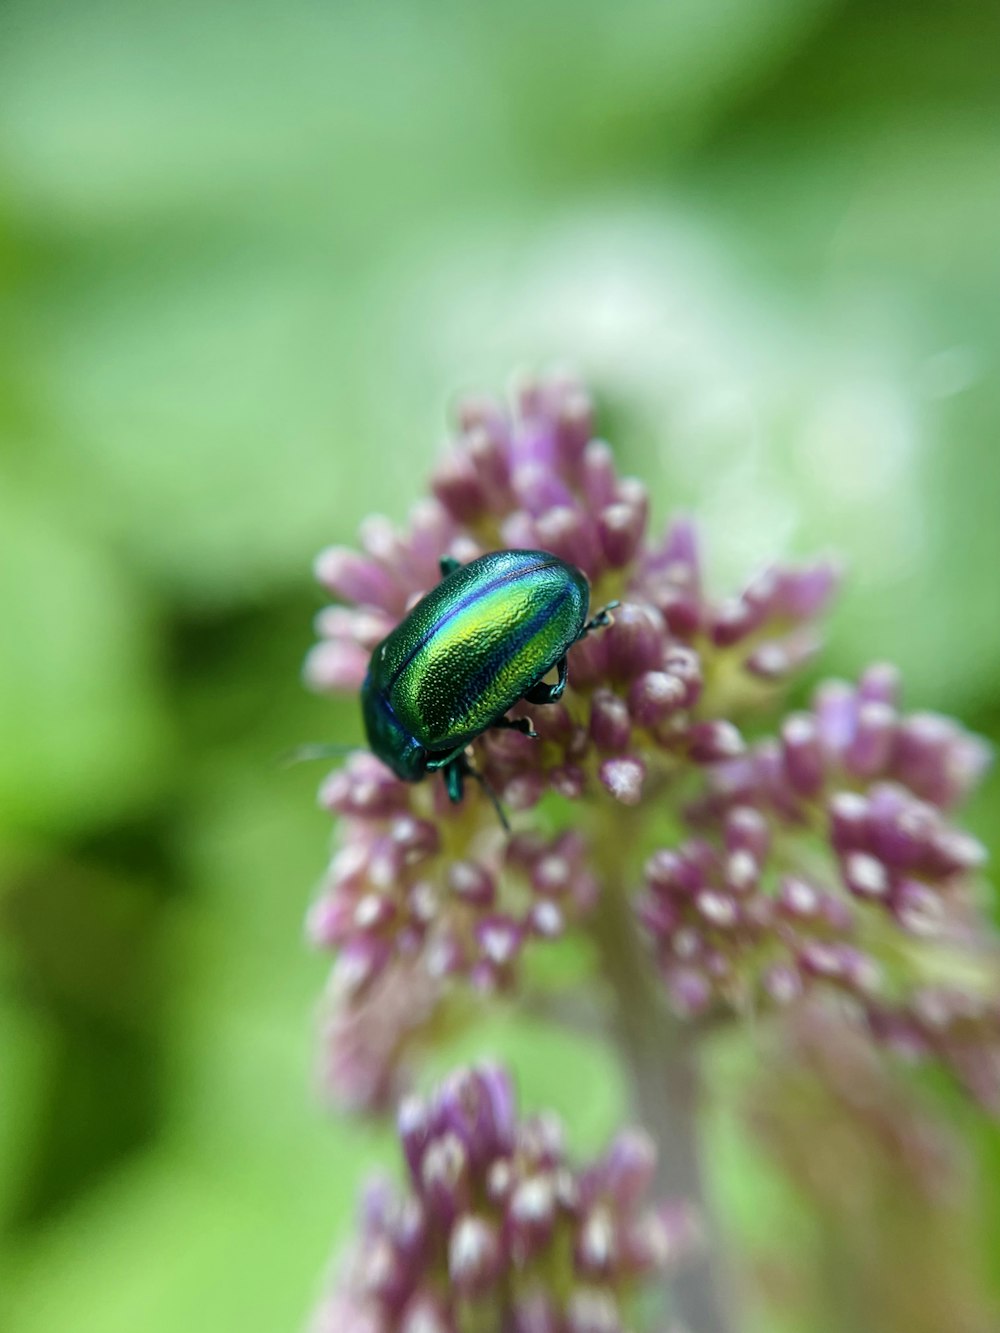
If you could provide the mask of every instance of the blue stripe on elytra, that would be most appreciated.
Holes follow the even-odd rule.
[[[496,578],[488,584],[478,586],[470,591],[432,626],[397,667],[382,689],[387,693],[392,690],[402,673],[430,640],[442,627],[481,597],[489,593],[520,576],[535,573],[543,569],[556,567],[556,561],[544,560],[534,565],[522,566]]]

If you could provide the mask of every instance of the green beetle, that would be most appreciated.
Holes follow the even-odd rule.
[[[567,684],[567,652],[571,645],[593,629],[610,623],[612,604],[588,620],[590,588],[584,573],[550,553],[532,550],[506,550],[489,553],[463,566],[449,557],[441,560],[442,579],[374,650],[360,696],[369,748],[403,781],[418,781],[431,771],[443,770],[450,800],[461,801],[464,776],[475,775],[464,754],[470,742],[490,728],[510,728],[534,736],[529,720],[506,718],[507,711],[521,700],[541,705],[559,700]],[[542,678],[555,667],[558,679],[549,685]]]

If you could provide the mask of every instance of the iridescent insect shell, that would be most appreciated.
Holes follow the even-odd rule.
[[[603,614],[588,623],[589,585],[581,571],[548,552],[530,550],[506,550],[489,553],[464,566],[443,559],[441,583],[425,596],[374,650],[360,695],[367,739],[372,751],[404,781],[418,781],[428,772],[444,768],[452,800],[460,799],[465,750],[472,740],[492,727],[505,726],[530,731],[524,719],[512,723],[505,715],[519,701],[546,704],[560,698],[566,686],[566,652],[589,629],[608,622]],[[543,679],[555,667],[559,672],[557,681],[548,685]]]

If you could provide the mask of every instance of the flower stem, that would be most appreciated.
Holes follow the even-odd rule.
[[[640,940],[622,879],[621,848],[630,831],[617,826],[612,841],[601,840],[608,861],[615,857],[617,871],[605,875],[602,894],[594,922],[594,934],[614,1003],[612,1028],[631,1087],[634,1115],[655,1141],[658,1149],[657,1186],[659,1194],[688,1201],[699,1210],[708,1241],[707,1256],[684,1268],[671,1282],[674,1311],[683,1326],[695,1333],[734,1333],[735,1325],[729,1305],[719,1243],[703,1176],[697,1123],[699,1088],[693,1035],[669,1014]]]

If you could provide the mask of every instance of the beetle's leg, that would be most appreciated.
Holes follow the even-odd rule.
[[[506,717],[502,717],[492,725],[492,729],[505,729],[517,731],[530,738],[535,739],[538,734],[534,729],[530,719],[526,718],[511,719]]]
[[[524,697],[527,702],[540,705],[553,703],[560,699],[566,688],[568,676],[568,664],[565,654],[556,665],[558,675],[555,683],[551,684],[541,681],[528,690]]]
[[[610,602],[586,622],[578,637],[582,639],[585,635],[597,629],[609,626],[612,622],[611,612],[621,604],[617,599]]]
[[[447,792],[451,801],[457,804],[462,800],[464,788],[464,777],[471,777],[481,786],[494,808],[504,830],[509,834],[510,826],[496,792],[482,774],[472,767],[463,751],[451,760],[444,768],[444,774]]]
[[[456,804],[461,802],[463,795],[463,779],[468,768],[464,755],[448,763],[444,770],[444,775],[447,793],[451,802]]]
[[[526,692],[524,697],[527,702],[543,705],[553,703],[560,699],[566,688],[568,676],[568,658],[564,655],[557,664],[557,681],[553,684],[548,684],[543,681],[539,682]],[[611,612],[621,603],[616,600],[609,603],[586,622],[577,638],[582,638],[591,631],[610,625],[612,621]]]
[[[452,556],[445,555],[440,558],[439,565],[442,579],[446,578],[461,567],[461,562]]]

